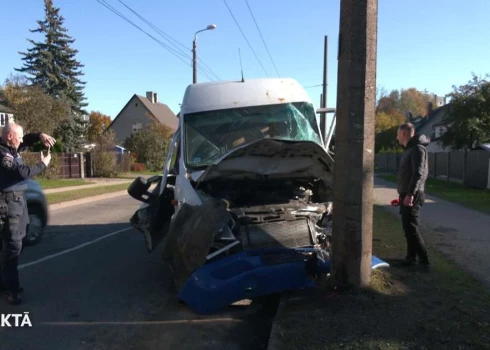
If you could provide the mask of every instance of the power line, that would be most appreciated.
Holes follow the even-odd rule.
[[[121,0],[118,0],[121,4],[143,21],[158,33],[172,45],[173,45],[178,52],[185,57],[192,60],[191,56],[175,44],[176,43],[185,48],[188,52],[192,51],[183,44],[176,40],[166,33],[164,32],[147,20],[142,16]],[[208,72],[211,75],[215,77],[220,80],[219,76],[216,75],[212,69],[205,64],[202,60],[200,60],[204,67]],[[173,41],[174,43],[170,42]]]
[[[166,49],[177,58],[179,59],[187,65],[191,67],[193,66],[188,62],[186,62],[183,58],[179,56],[177,52],[167,45],[140,27],[125,16],[104,0],[97,0],[97,2],[98,2],[105,7],[115,14],[129,23],[148,36],[159,44]],[[208,79],[213,80],[209,75],[204,72],[202,72]]]
[[[304,87],[305,89],[317,87],[323,87],[323,84],[317,84],[319,85],[315,85]]]
[[[233,14],[232,10],[231,10],[226,1],[227,0],[223,0],[223,1],[228,9],[235,22],[237,26],[241,32],[246,41],[249,46],[255,57],[267,76],[268,78],[269,76],[267,72],[259,59],[256,54],[246,36],[238,23],[238,22]]]
[[[261,31],[256,20],[251,8],[247,0],[245,0],[246,3],[251,15],[253,19],[257,29],[259,33],[263,43],[266,49],[270,59],[273,65],[278,76],[279,78],[280,76],[280,75],[273,59],[271,55],[267,45],[264,39]]]

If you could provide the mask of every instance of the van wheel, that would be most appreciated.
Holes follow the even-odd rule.
[[[29,223],[27,227],[26,234],[25,239],[24,237],[23,244],[26,246],[31,246],[37,244],[41,240],[44,233],[44,228],[42,219],[42,215],[38,207],[28,207],[29,217]]]

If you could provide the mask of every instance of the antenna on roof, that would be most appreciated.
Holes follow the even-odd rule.
[[[241,82],[244,82],[243,68],[242,64],[241,55],[240,47],[239,50],[239,55],[241,70],[241,74],[242,78]]]

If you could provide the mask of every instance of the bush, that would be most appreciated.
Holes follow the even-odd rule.
[[[132,164],[131,169],[131,170],[135,172],[139,172],[146,171],[146,168],[144,163],[138,163],[136,162]]]
[[[100,150],[92,152],[93,168],[93,175],[96,177],[107,177],[105,178],[117,177],[120,171],[117,159],[117,156],[115,152],[101,151]]]
[[[60,155],[56,153],[51,153],[52,155],[51,161],[47,168],[43,172],[36,176],[36,178],[47,179],[55,179],[59,178],[59,176],[61,169],[61,164]],[[30,166],[40,163],[40,152],[23,152],[22,155],[25,164]],[[46,155],[46,150],[42,153]]]
[[[163,167],[165,160],[173,134],[172,130],[166,126],[157,122],[148,126],[144,129],[134,133],[125,141],[125,148],[132,153],[137,153],[137,162],[145,164],[146,169],[153,171],[160,171]]]
[[[115,142],[115,138],[112,132],[108,131],[102,135],[97,139],[96,146],[92,152],[93,168],[93,175],[96,177],[116,177],[120,172],[120,167],[117,156],[117,153],[112,150],[114,146]]]

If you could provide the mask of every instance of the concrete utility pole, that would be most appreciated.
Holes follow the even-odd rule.
[[[371,280],[372,229],[373,221],[373,188],[374,160],[377,41],[377,20],[378,4],[377,0],[341,0],[338,60],[336,143],[334,179],[334,211],[332,241],[332,278],[335,285],[341,287],[353,286],[360,288],[368,286]]]

